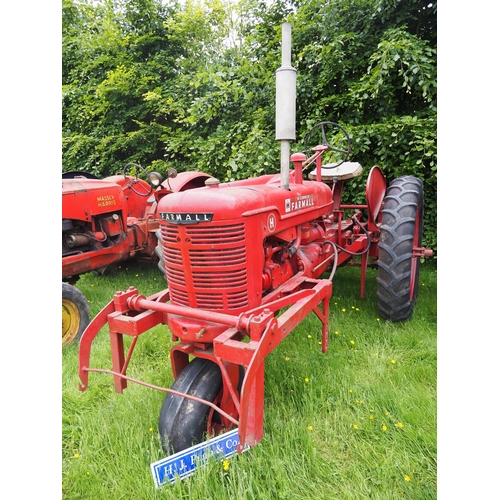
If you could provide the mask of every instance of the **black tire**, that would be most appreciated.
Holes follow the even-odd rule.
[[[87,300],[80,290],[69,284],[62,282],[62,345],[63,347],[78,341],[81,337],[84,331],[90,322],[90,309]]]
[[[380,229],[379,256],[378,263],[377,290],[379,315],[383,318],[394,322],[408,320],[412,315],[418,291],[418,281],[420,266],[420,257],[413,257],[413,247],[421,247],[422,237],[423,211],[423,184],[421,180],[412,176],[403,176],[392,181],[387,190],[382,213],[382,223]]]
[[[167,455],[181,451],[203,441],[207,426],[207,417],[211,409],[208,405],[179,396],[167,393],[160,412],[159,421],[159,430],[163,449]],[[209,360],[201,358],[194,358],[182,371],[172,385],[172,389],[187,394],[209,401],[213,403],[222,391],[222,375],[218,365]]]
[[[100,276],[110,276],[116,274],[118,270],[118,264],[113,263],[103,267],[97,269],[92,271],[95,275]]]
[[[163,252],[163,248],[161,236],[161,230],[159,229],[157,230],[156,230],[155,234],[157,238],[157,244],[155,248],[155,254],[157,255],[158,259],[158,264],[157,264],[159,269],[162,273],[166,280],[166,274],[165,261]]]

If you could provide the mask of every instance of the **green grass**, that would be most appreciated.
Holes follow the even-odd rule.
[[[158,416],[165,393],[131,383],[122,395],[114,393],[112,376],[90,373],[88,390],[78,391],[77,362],[78,346],[64,347],[62,355],[62,492],[65,499],[201,499],[296,500],[347,499],[437,499],[437,430],[436,393],[437,272],[433,265],[423,265],[421,271],[418,302],[410,322],[394,324],[377,319],[375,270],[368,270],[366,300],[359,299],[359,269],[340,268],[334,278],[330,317],[330,340],[328,353],[321,353],[321,326],[315,315],[310,315],[266,358],[264,436],[259,445],[240,455],[232,457],[227,472],[219,461],[213,461],[185,480],[155,489],[149,465],[164,457],[158,433]],[[108,278],[87,273],[77,285],[89,299],[92,317],[110,300],[114,292],[134,285],[146,296],[164,288],[166,284],[155,267],[130,264]],[[173,381],[168,356],[171,340],[166,327],[158,326],[140,337],[128,372],[130,376],[169,388]],[[109,338],[103,329],[95,340],[90,365],[110,368]]]

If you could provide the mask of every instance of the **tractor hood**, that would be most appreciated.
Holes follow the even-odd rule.
[[[116,210],[122,210],[126,203],[124,193],[119,185],[101,180],[87,179],[79,178],[81,179],[68,179],[62,181],[62,215],[63,219],[74,219],[86,221],[90,221],[92,216]]]
[[[280,177],[275,175],[229,183],[219,183],[213,180],[209,186],[180,193],[175,193],[161,200],[158,207],[160,221],[178,225],[184,225],[204,223],[208,222],[237,220],[269,212],[273,212],[279,221],[284,221],[293,217],[293,224],[297,223],[297,218],[304,214],[307,220],[319,217],[327,211],[332,202],[332,193],[330,188],[325,184],[312,181],[303,181],[303,183],[290,183],[289,190],[279,187]]]

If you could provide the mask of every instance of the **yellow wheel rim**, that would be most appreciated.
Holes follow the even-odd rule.
[[[62,345],[64,346],[69,344],[73,342],[77,336],[80,326],[81,321],[80,314],[78,308],[75,303],[66,299],[62,299]]]

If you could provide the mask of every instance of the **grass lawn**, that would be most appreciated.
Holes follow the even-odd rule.
[[[339,499],[437,499],[437,346],[437,271],[433,264],[424,264],[421,269],[418,301],[411,321],[393,324],[379,319],[377,313],[375,270],[368,270],[366,300],[359,299],[359,269],[340,268],[334,278],[330,314],[330,340],[328,353],[321,353],[321,325],[315,315],[309,315],[266,359],[264,437],[257,447],[231,458],[228,466],[214,460],[187,479],[155,489],[149,465],[164,457],[158,432],[158,417],[165,393],[131,383],[122,395],[114,393],[112,376],[90,373],[88,390],[78,391],[77,344],[64,348],[62,354],[62,490],[64,499],[192,499],[304,500]],[[84,275],[77,285],[88,298],[92,317],[109,301],[114,293],[133,285],[146,296],[167,287],[156,267],[129,263],[112,276]],[[165,326],[158,326],[140,337],[128,371],[129,376],[160,386],[170,387],[173,382],[168,355],[172,340]],[[104,329],[95,340],[90,365],[110,368],[109,338]]]

